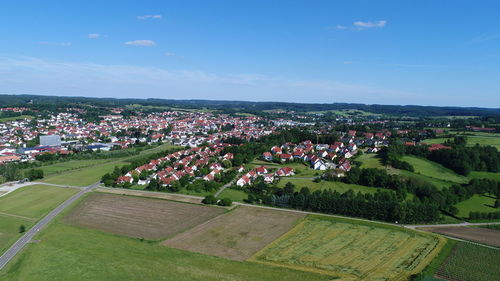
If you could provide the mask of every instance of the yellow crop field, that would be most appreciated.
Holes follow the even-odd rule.
[[[444,244],[444,238],[426,234],[393,226],[388,226],[372,223],[360,223],[346,220],[316,216],[309,216],[290,231],[254,255],[250,260],[256,262],[286,267],[336,276],[340,276],[342,280],[382,280],[386,281],[407,280],[408,276],[422,270],[439,251]]]

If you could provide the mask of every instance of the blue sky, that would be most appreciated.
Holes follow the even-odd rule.
[[[107,97],[119,97],[308,102],[328,103],[339,102],[500,107],[500,1],[429,0],[425,1],[259,1],[255,0],[207,1],[2,1],[0,9],[0,93]]]

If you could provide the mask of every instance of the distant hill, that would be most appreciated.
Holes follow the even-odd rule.
[[[269,102],[231,101],[213,100],[187,100],[159,99],[147,98],[149,99],[113,98],[73,97],[61,96],[23,95],[5,95],[0,95],[0,106],[25,106],[31,102],[35,105],[40,104],[62,105],[74,103],[89,104],[108,107],[113,106],[122,106],[132,104],[194,108],[206,107],[211,109],[245,111],[257,111],[279,109],[299,112],[320,111],[353,109],[380,114],[400,115],[411,116],[483,116],[500,115],[500,108],[455,107],[426,106],[408,105],[391,105],[344,103],[303,103]]]

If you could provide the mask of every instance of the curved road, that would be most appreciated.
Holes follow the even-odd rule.
[[[37,223],[30,229],[8,249],[0,258],[0,270],[2,270],[7,264],[10,261],[24,248],[39,231],[51,221],[59,214],[68,206],[78,199],[84,194],[99,186],[100,182],[95,183],[95,184],[85,187],[80,191],[64,202],[53,210],[41,220]]]

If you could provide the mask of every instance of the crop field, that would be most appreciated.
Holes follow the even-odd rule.
[[[69,214],[64,219],[65,222],[79,226],[92,228],[116,234],[139,238],[154,239],[158,239],[178,233],[197,225],[225,212],[225,209],[177,202],[164,200],[134,197],[101,193],[92,193]]]
[[[460,202],[454,206],[459,210],[457,217],[468,218],[470,212],[491,212],[498,211],[494,207],[495,198],[487,196],[474,194],[471,198],[461,202]]]
[[[420,229],[429,231],[450,236],[485,244],[495,246],[500,248],[500,230],[476,227],[456,226],[450,227],[424,227]]]
[[[289,232],[256,254],[251,260],[263,263],[327,274],[341,276],[343,280],[407,280],[408,276],[422,270],[433,258],[444,244],[444,240],[434,236],[423,234],[393,226],[385,226],[373,223],[354,222],[351,220],[331,218],[316,216],[310,216]]]
[[[485,247],[463,242],[457,242],[448,257],[441,266],[437,274],[438,277],[448,280],[456,281],[488,281],[499,280],[500,272],[500,268],[499,264],[500,258],[500,250]]]
[[[19,189],[11,193],[0,198],[0,253],[4,252],[20,235],[19,228],[22,224],[28,229],[40,218],[72,195],[78,191],[74,189],[68,189],[50,186],[38,185],[30,185]]]
[[[289,182],[293,183],[297,192],[303,187],[308,187],[312,191],[330,189],[335,190],[342,193],[351,189],[355,192],[359,191],[363,193],[376,193],[381,188],[370,187],[353,184],[347,184],[342,182],[330,181],[313,182],[312,180],[308,179],[289,179],[285,177],[280,180],[280,182],[276,185],[279,187],[283,187]]]
[[[0,281],[113,281],[136,280],[175,281],[220,281],[224,280],[239,281],[327,281],[332,279],[323,275],[246,262],[239,262],[165,247],[158,244],[138,239],[125,237],[86,228],[69,225],[56,220],[34,238],[41,242],[28,244],[25,249],[0,272]]]
[[[258,251],[291,229],[305,215],[297,213],[291,213],[282,211],[240,206],[236,209],[228,213],[195,227],[164,242],[163,245],[170,247],[241,261],[245,260],[249,258]]]
[[[420,174],[425,176],[442,180],[454,182],[459,183],[464,183],[468,182],[467,177],[462,176],[443,166],[439,164],[429,160],[416,157],[412,156],[405,156],[401,159],[407,162],[412,165],[415,169],[415,173]]]

